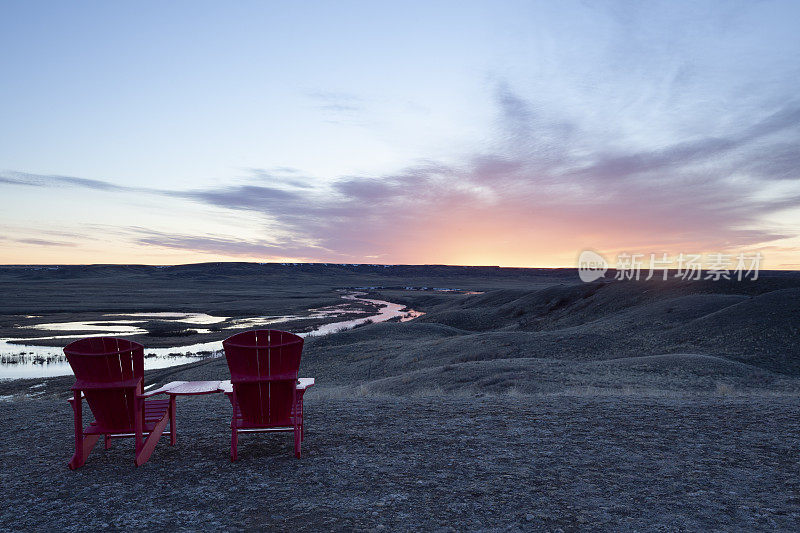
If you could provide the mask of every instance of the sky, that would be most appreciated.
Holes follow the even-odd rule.
[[[543,267],[574,266],[581,250],[595,250],[612,260],[619,253],[763,254],[762,268],[800,270],[800,2],[685,2],[486,2],[32,2],[0,0],[0,264],[180,263],[220,261],[447,264]]]

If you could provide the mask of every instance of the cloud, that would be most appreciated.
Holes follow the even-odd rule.
[[[268,171],[273,173],[294,174],[300,174],[301,170],[293,167],[281,166],[277,166],[279,167],[274,167]],[[264,169],[250,169],[256,171],[264,171]]]
[[[364,102],[362,98],[351,93],[328,91],[311,91],[306,93],[306,96],[313,101],[316,108],[334,114],[352,115],[361,112],[364,108]]]
[[[30,245],[52,247],[52,246],[63,247],[71,247],[77,245],[74,243],[69,243],[65,242],[48,240],[33,238],[25,238],[23,239],[14,239],[13,241],[17,243]]]
[[[689,165],[724,157],[731,154],[736,150],[785,130],[793,130],[794,143],[779,143],[780,148],[784,151],[784,161],[797,162],[796,158],[791,157],[800,145],[800,107],[789,106],[771,114],[739,132],[734,132],[726,137],[710,137],[676,144],[659,150],[618,155],[600,154],[593,163],[580,171],[583,175],[590,178],[608,180],[612,179],[619,180],[657,171],[683,169]],[[781,173],[761,172],[760,177],[781,179]],[[748,154],[751,162],[764,159],[762,154]]]
[[[170,195],[194,200],[230,209],[249,210],[263,210],[266,205],[276,211],[283,211],[296,204],[301,195],[298,193],[277,188],[251,185],[244,185],[197,191],[183,192],[169,192]]]
[[[138,235],[135,240],[138,244],[220,255],[228,256],[255,257],[270,259],[290,257],[295,258],[310,258],[322,251],[313,247],[297,246],[286,243],[276,243],[264,240],[244,240],[231,237],[212,235],[193,235],[164,233],[140,228],[130,228],[130,234]]]
[[[422,162],[383,176],[348,176],[323,184],[293,169],[252,169],[249,183],[198,190],[170,191],[124,187],[103,181],[15,173],[0,175],[3,183],[83,187],[114,192],[141,192],[183,199],[215,207],[261,214],[271,227],[278,227],[292,238],[277,242],[267,240],[245,241],[219,236],[172,235],[145,231],[135,239],[141,244],[238,256],[298,257],[313,260],[357,261],[375,255],[392,262],[488,262],[531,265],[541,254],[568,254],[586,247],[603,250],[627,249],[640,252],[713,250],[762,245],[792,235],[763,223],[764,216],[800,205],[797,169],[800,150],[800,106],[794,104],[766,112],[720,136],[701,136],[651,150],[606,151],[603,139],[593,138],[578,125],[539,108],[516,94],[507,84],[500,83],[494,92],[499,116],[493,142],[480,151],[465,155],[460,163]],[[768,194],[775,183],[791,186],[780,195]],[[323,100],[340,96],[318,95]]]
[[[271,182],[282,186],[286,186],[294,188],[307,189],[313,188],[313,185],[308,183],[308,179],[303,177],[302,172],[298,169],[290,167],[276,167],[271,169],[253,168],[247,169],[251,180]]]
[[[378,177],[357,176],[340,179],[327,189],[293,193],[246,186],[205,192],[193,197],[217,206],[260,212],[288,228],[297,236],[354,256],[411,254],[416,246],[419,252],[459,248],[511,253],[515,247],[534,251],[541,246],[619,246],[688,247],[699,249],[751,246],[787,237],[786,233],[760,225],[762,216],[800,204],[800,193],[767,200],[762,193],[770,181],[796,179],[800,108],[787,106],[721,137],[702,137],[653,150],[610,154],[603,151],[575,156],[579,127],[560,121],[549,121],[502,84],[496,92],[501,129],[497,136],[501,141],[493,152],[469,155],[462,166],[427,164],[410,167],[396,174]],[[766,153],[781,155],[767,162],[762,156]],[[732,180],[732,176],[744,173],[744,179]]]
[[[145,192],[151,189],[118,185],[108,181],[58,175],[42,175],[20,172],[5,172],[0,175],[0,183],[15,185],[38,187],[73,187],[86,188],[96,190],[114,192],[130,192],[134,191]]]

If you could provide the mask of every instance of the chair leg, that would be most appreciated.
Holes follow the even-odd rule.
[[[232,428],[231,441],[231,462],[237,461],[238,457],[238,433],[236,428]]]
[[[80,397],[80,393],[76,391],[73,399],[71,403],[73,408],[74,420],[74,439],[75,452],[69,464],[70,469],[75,469],[83,465],[84,461],[83,454],[83,438],[82,415],[82,401]]]
[[[99,439],[99,435],[90,435],[82,439],[81,443],[72,458],[69,464],[70,469],[76,469],[84,465],[89,454]]]
[[[235,386],[232,393],[229,397],[233,409],[231,423],[230,427],[232,432],[231,437],[231,462],[238,460],[238,446],[237,415],[237,394]]]
[[[298,426],[300,433],[300,441],[302,442],[304,439],[304,423],[302,409],[302,404],[299,410],[300,416],[299,414]]]
[[[139,400],[137,398],[134,413],[134,434],[135,462],[138,462],[138,458],[143,446],[144,425],[143,420],[144,413]]]
[[[299,459],[301,456],[301,434],[300,427],[296,425],[294,433],[294,443],[295,457]]]
[[[104,436],[104,448],[107,450],[111,448],[111,439],[109,435],[107,434],[105,435]]]
[[[154,427],[141,447],[141,449],[137,451],[135,462],[136,466],[140,466],[146,462],[152,453],[166,426],[169,421],[169,415],[167,412]]]
[[[69,463],[69,468],[74,470],[84,465],[89,454],[99,438],[99,435],[92,435],[84,437],[83,433],[82,418],[82,401],[80,395],[80,391],[75,391],[74,396],[70,403],[72,404],[74,417],[75,445],[75,452]]]

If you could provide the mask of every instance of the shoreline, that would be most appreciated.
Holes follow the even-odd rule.
[[[331,306],[309,309],[307,317],[264,317],[263,322],[274,321],[261,327],[286,330],[303,336],[314,336],[325,335],[371,323],[404,318],[413,319],[422,314],[405,306],[387,301],[365,298],[368,293],[351,291],[340,296],[347,302]],[[148,334],[117,334],[126,338],[145,345],[145,366],[149,369],[176,366],[185,359],[217,357],[222,349],[221,341],[239,332],[257,328],[255,324],[236,326],[237,321],[256,321],[260,319],[248,317],[226,318],[213,324],[226,330],[192,335],[154,337]],[[52,372],[71,373],[63,353],[41,350],[29,351],[38,348],[61,348],[79,337],[98,336],[97,332],[87,331],[69,331],[65,336],[63,329],[39,330],[43,338],[2,338],[0,345],[4,344],[10,348],[19,347],[17,352],[10,350],[2,355],[2,366],[10,373],[23,373],[25,369],[46,368]],[[115,320],[86,319],[80,323],[115,324]],[[36,315],[37,323],[51,324],[54,317],[45,315]],[[22,379],[28,376],[0,376],[0,379]],[[100,317],[110,316],[104,312],[93,314]],[[322,313],[330,316],[314,316]],[[177,361],[177,364],[163,364]],[[112,332],[107,336],[116,336]],[[120,313],[122,317],[130,316]]]

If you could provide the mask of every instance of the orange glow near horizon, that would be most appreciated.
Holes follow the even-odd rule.
[[[267,226],[256,215],[189,203],[174,204],[163,198],[151,199],[146,221],[152,228],[124,226],[124,219],[114,220],[114,226],[99,223],[115,213],[105,209],[85,211],[87,219],[80,225],[61,228],[62,234],[48,227],[39,230],[23,221],[0,234],[0,265],[118,264],[168,265],[213,262],[281,262],[394,264],[430,264],[543,268],[575,268],[579,254],[586,248],[601,253],[614,268],[619,253],[667,254],[763,253],[762,269],[800,270],[800,237],[786,237],[751,245],[730,242],[730,233],[673,231],[670,225],[645,218],[633,224],[613,209],[588,212],[581,204],[543,205],[534,210],[512,197],[505,204],[466,202],[457,195],[395,206],[392,213],[383,213],[364,224],[350,223],[311,228],[315,239],[293,237],[290,226]],[[50,211],[57,220],[68,220],[70,212],[55,204]],[[110,206],[117,197],[107,193],[96,193],[101,206]],[[25,213],[33,212],[39,196],[31,194]],[[266,235],[290,243],[284,247],[264,240]],[[785,219],[784,227],[796,225],[797,219]]]
[[[106,251],[77,245],[69,249],[31,245],[12,247],[0,244],[0,265],[69,265],[114,264],[171,265],[216,262],[255,262],[278,263],[285,262],[346,264],[350,263],[367,264],[397,264],[416,265],[435,264],[461,266],[492,266],[522,268],[576,268],[577,257],[584,248],[565,250],[561,247],[539,252],[524,249],[508,250],[499,245],[476,246],[471,238],[464,245],[451,241],[438,246],[434,241],[417,247],[418,255],[402,249],[395,254],[388,254],[380,259],[370,258],[309,257],[234,255],[163,249],[155,247],[118,243],[117,252],[110,254]],[[720,252],[735,255],[740,252],[751,254],[761,250],[763,258],[760,269],[769,270],[800,270],[797,253],[792,249],[753,248],[746,250],[710,250],[703,253],[706,257]],[[642,267],[647,267],[651,251],[646,249],[621,248],[607,251],[599,250],[614,269],[617,254],[624,252],[645,254]],[[675,259],[679,253],[700,253],[695,250],[659,250],[658,254],[665,252]]]

